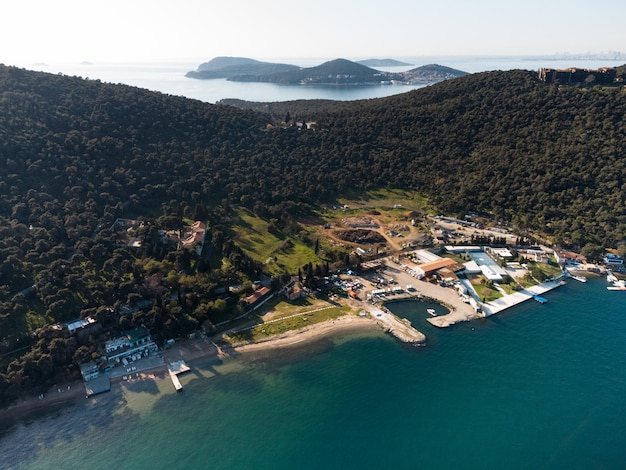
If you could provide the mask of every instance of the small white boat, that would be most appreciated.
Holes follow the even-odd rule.
[[[608,286],[607,289],[610,290],[617,290],[626,291],[626,281],[624,280],[617,280],[612,283],[612,286]]]
[[[567,276],[579,282],[585,283],[587,282],[587,278],[585,277],[573,274],[573,273],[566,269],[565,272]]]
[[[427,312],[432,316],[436,316],[436,313],[434,309],[430,308],[426,310],[428,311]]]

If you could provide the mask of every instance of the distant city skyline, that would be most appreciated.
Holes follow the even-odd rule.
[[[516,56],[568,54],[607,54],[613,51],[626,51],[626,37],[622,33],[622,18],[626,17],[626,3],[609,0],[600,7],[579,0],[527,1],[514,4],[497,0],[449,0],[445,3],[417,0],[398,0],[392,3],[369,0],[356,1],[320,0],[313,2],[297,2],[282,0],[231,0],[227,2],[184,0],[175,3],[169,0],[110,0],[106,2],[88,2],[76,0],[23,0],[2,5],[4,24],[0,31],[0,63],[27,67],[35,63],[74,62],[109,62],[197,58],[208,60],[217,56],[239,56],[261,59],[306,57],[335,58],[393,58],[433,56],[492,55]]]

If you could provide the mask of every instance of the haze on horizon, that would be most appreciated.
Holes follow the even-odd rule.
[[[626,2],[609,0],[596,7],[580,0],[530,0],[513,4],[499,0],[449,0],[443,3],[423,0],[399,0],[391,4],[375,0],[319,0],[312,2],[237,0],[226,2],[187,0],[175,3],[170,0],[110,0],[106,2],[86,2],[82,0],[23,0],[2,5],[4,24],[0,31],[0,63],[25,67],[38,63],[116,62],[195,58],[210,59],[217,56],[240,56],[260,59],[297,57],[394,58],[429,56],[492,55],[520,56],[571,53],[626,51],[626,38],[623,34],[622,20],[626,15]]]

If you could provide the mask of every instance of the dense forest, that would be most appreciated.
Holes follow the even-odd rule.
[[[389,98],[350,102],[290,102],[253,106],[249,109],[209,104],[125,86],[0,66],[0,352],[23,350],[0,373],[0,405],[23,393],[43,390],[60,378],[77,374],[75,364],[97,356],[94,338],[70,338],[64,331],[44,326],[91,315],[109,332],[145,325],[162,341],[239,313],[246,307],[236,296],[227,300],[215,294],[219,287],[235,283],[245,284],[259,277],[264,266],[246,255],[228,236],[231,206],[242,205],[285,230],[297,230],[297,220],[317,204],[356,191],[388,187],[418,190],[443,211],[457,216],[476,209],[526,229],[537,230],[560,245],[616,247],[623,243],[625,230],[626,94],[623,87],[563,86],[538,82],[531,71],[478,73]],[[157,229],[174,228],[192,220],[207,220],[212,254],[206,258],[185,250],[168,251],[160,244]],[[143,219],[141,250],[115,246],[110,227],[118,217]],[[154,300],[151,308],[120,317],[119,307],[145,299]],[[311,129],[295,126],[296,121],[316,122]]]

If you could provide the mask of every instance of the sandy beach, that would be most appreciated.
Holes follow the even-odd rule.
[[[280,336],[269,337],[261,341],[246,343],[241,343],[227,347],[221,347],[221,353],[225,356],[230,356],[248,352],[257,351],[264,349],[283,348],[333,334],[347,333],[347,332],[365,329],[380,329],[375,321],[370,318],[351,315],[345,315],[345,316],[312,325],[302,329],[290,331]]]
[[[140,363],[132,374],[127,374],[121,367],[110,376],[112,388],[123,381],[123,375],[133,376],[133,380],[167,376],[167,363],[183,359],[190,365],[207,359],[232,357],[242,354],[276,348],[284,348],[314,340],[322,337],[366,329],[381,330],[373,319],[347,315],[328,321],[311,325],[302,329],[290,331],[282,335],[272,337],[253,343],[241,343],[219,348],[214,341],[218,341],[219,337],[189,339],[176,344],[161,352],[163,360],[158,363],[152,361],[143,368]],[[0,432],[23,419],[57,407],[71,404],[85,399],[85,390],[82,380],[55,386],[39,397],[27,397],[0,411]]]

